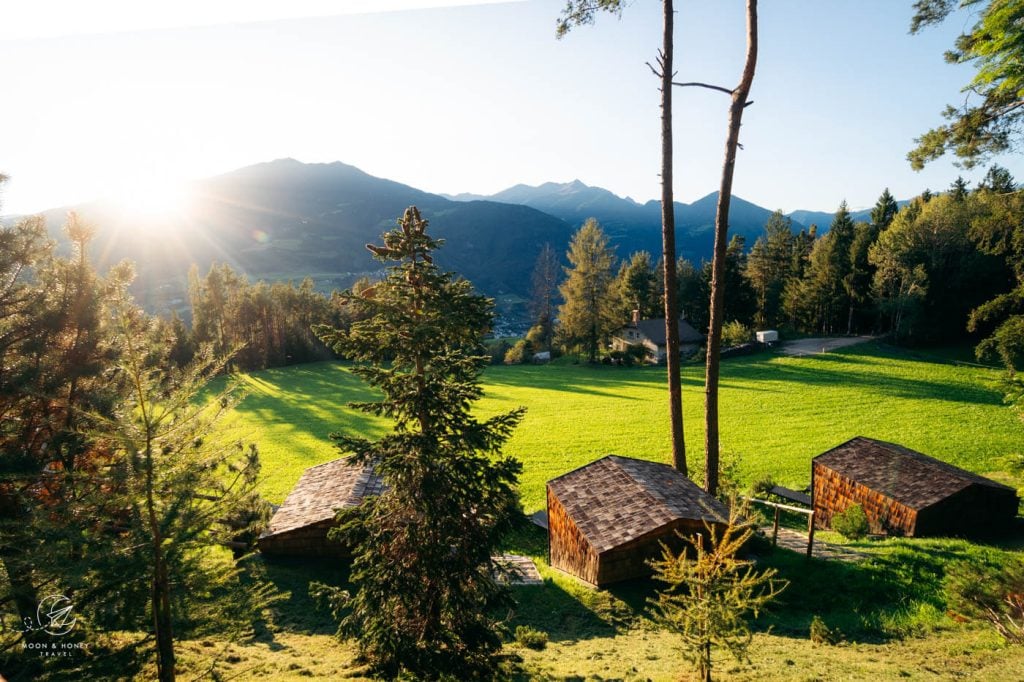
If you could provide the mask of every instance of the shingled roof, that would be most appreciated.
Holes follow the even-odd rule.
[[[383,482],[370,465],[357,465],[347,457],[334,460],[306,469],[296,485],[272,518],[267,531],[263,534],[264,538],[286,533],[306,526],[333,519],[336,510],[359,505],[365,496],[378,495],[383,490]]]
[[[666,345],[666,326],[664,317],[651,319],[639,320],[636,325],[637,329],[646,336],[649,340],[657,345]],[[703,341],[703,336],[692,327],[689,323],[684,320],[680,319],[678,324],[680,341],[682,343],[699,343]]]
[[[639,538],[667,524],[681,519],[719,521],[729,516],[723,504],[706,493],[679,471],[667,465],[614,455],[610,455],[549,481],[548,486],[594,550],[600,553]]]
[[[1007,486],[896,444],[859,436],[815,457],[813,461],[911,508],[918,510],[924,509],[972,485],[979,485],[997,489],[1013,490]]]

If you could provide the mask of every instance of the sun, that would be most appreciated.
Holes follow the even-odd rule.
[[[142,177],[124,180],[107,196],[107,201],[123,213],[138,217],[171,217],[184,214],[188,209],[191,199],[191,193],[184,183],[163,179]]]

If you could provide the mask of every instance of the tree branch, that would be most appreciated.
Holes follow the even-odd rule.
[[[677,82],[672,82],[673,85],[681,87],[700,87],[717,91],[733,96],[734,90],[728,89],[724,87],[698,82],[687,82],[683,83]]]

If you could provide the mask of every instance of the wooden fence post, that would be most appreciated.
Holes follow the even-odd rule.
[[[774,512],[774,517],[773,538],[772,542],[773,546],[777,546],[777,540],[779,528],[780,518],[780,509],[777,507],[775,507]]]
[[[813,509],[809,515],[808,536],[807,557],[810,558],[813,552],[813,548],[815,525],[815,515]]]

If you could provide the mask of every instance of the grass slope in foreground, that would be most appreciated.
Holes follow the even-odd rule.
[[[764,354],[727,360],[722,366],[721,427],[723,453],[737,460],[739,477],[746,483],[770,473],[778,483],[801,488],[809,482],[811,457],[856,435],[893,441],[1014,486],[1021,482],[1008,472],[1010,455],[1024,451],[1024,426],[1002,402],[997,370],[953,364],[944,355],[924,356],[871,342],[819,356],[797,358]],[[668,462],[670,449],[664,367],[631,368],[558,364],[545,366],[488,367],[482,379],[486,393],[479,407],[485,417],[523,404],[529,411],[504,450],[523,461],[522,499],[527,512],[544,507],[545,481],[609,453]],[[354,431],[374,438],[387,430],[387,423],[346,407],[346,402],[376,397],[341,363],[328,362],[256,372],[243,377],[249,394],[240,406],[230,434],[259,444],[263,465],[262,491],[272,502],[281,502],[305,468],[340,456],[328,438],[331,431]],[[683,370],[684,407],[691,474],[699,472],[703,459],[703,367],[689,366]]]

